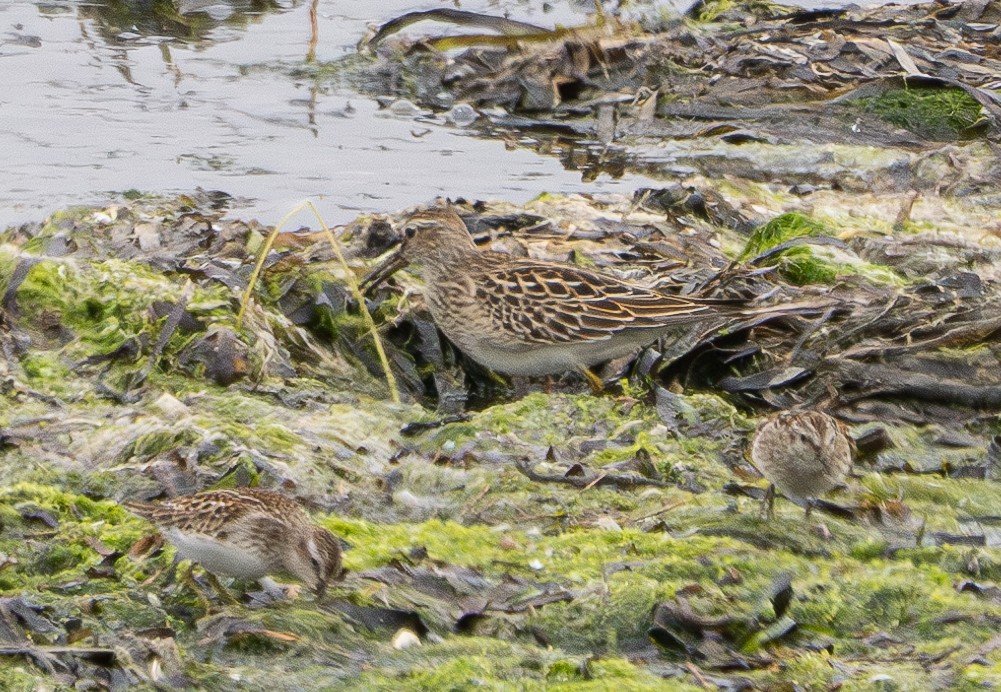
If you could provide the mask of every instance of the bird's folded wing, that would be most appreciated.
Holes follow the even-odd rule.
[[[522,340],[543,343],[563,343],[607,340],[622,332],[640,329],[662,329],[703,320],[715,312],[712,303],[662,293],[581,269],[526,260],[526,263],[510,262],[479,277],[477,295],[495,326],[516,333]]]
[[[260,510],[259,503],[252,498],[245,498],[240,502],[235,502],[232,494],[224,489],[190,496],[183,496],[155,504],[149,503],[128,502],[124,503],[128,509],[162,527],[169,527],[191,532],[209,534],[213,533],[225,524],[248,512]]]

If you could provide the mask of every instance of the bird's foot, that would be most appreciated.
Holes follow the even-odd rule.
[[[816,504],[816,498],[807,498],[805,505],[805,516],[806,520],[809,520],[813,509]]]

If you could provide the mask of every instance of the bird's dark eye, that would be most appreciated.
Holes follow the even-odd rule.
[[[414,225],[409,225],[404,228],[404,234],[407,239],[410,239],[414,237],[417,231],[417,227]]]

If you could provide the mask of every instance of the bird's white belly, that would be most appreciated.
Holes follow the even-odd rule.
[[[250,579],[258,579],[268,574],[268,564],[259,558],[254,551],[231,544],[222,542],[201,534],[184,533],[172,527],[163,531],[165,538],[173,544],[182,557],[196,562],[213,574]]]
[[[578,370],[611,359],[627,355],[634,352],[645,343],[652,343],[656,338],[657,334],[648,334],[636,339],[613,338],[605,341],[579,342],[570,346],[562,344],[545,345],[527,344],[519,348],[498,348],[487,339],[467,340],[466,344],[457,344],[471,358],[495,371],[517,376],[532,376],[557,374],[572,370]]]

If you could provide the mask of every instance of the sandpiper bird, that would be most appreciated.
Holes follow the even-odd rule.
[[[329,531],[314,524],[308,515],[296,501],[282,494],[260,489],[243,488],[208,491],[176,498],[155,504],[131,501],[123,503],[130,511],[156,524],[166,539],[175,546],[180,556],[198,563],[211,574],[258,580],[275,573],[288,573],[302,580],[322,598],[328,584],[341,573],[341,549],[338,539]]]
[[[443,333],[466,355],[494,371],[517,376],[552,375],[575,369],[585,374],[598,391],[602,382],[587,369],[592,365],[629,354],[680,327],[721,318],[748,317],[770,313],[780,316],[797,312],[780,306],[756,308],[728,301],[673,295],[624,281],[610,275],[565,264],[516,257],[492,251],[481,251],[475,246],[462,220],[448,203],[440,201],[411,215],[405,223],[401,247],[363,279],[363,290],[369,290],[409,263],[419,267],[426,285],[425,294],[432,317]]]
[[[804,411],[786,411],[767,418],[758,425],[751,448],[751,461],[771,484],[765,498],[768,516],[773,512],[774,491],[776,487],[788,498],[798,504],[805,504],[808,516],[817,497],[831,490],[843,482],[852,468],[855,443],[843,423],[823,412],[808,410]]]

